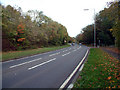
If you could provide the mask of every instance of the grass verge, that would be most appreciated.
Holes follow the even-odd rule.
[[[59,46],[51,47],[41,48],[28,50],[20,51],[12,51],[6,52],[2,52],[2,61],[11,60],[9,59],[14,59],[18,58],[32,55],[46,52],[55,50],[67,47],[71,46],[69,45],[65,45],[63,46]]]
[[[97,48],[91,48],[90,50],[90,54],[89,54],[87,62],[85,64],[83,69],[74,85],[74,88],[120,88],[120,64],[119,60],[116,59],[111,56],[107,53],[102,50],[103,49]]]

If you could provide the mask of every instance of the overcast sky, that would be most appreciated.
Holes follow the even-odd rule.
[[[66,27],[69,35],[72,37],[74,37],[81,32],[82,28],[83,28],[88,25],[93,23],[94,21],[93,22],[94,14],[94,8],[96,13],[97,13],[102,10],[103,10],[105,6],[106,8],[106,3],[110,1],[115,1],[113,0],[1,0],[1,2],[4,6],[5,5],[11,4],[9,5],[14,6],[16,5],[22,8],[23,12],[27,12],[29,10],[36,10],[43,11],[43,15],[44,14],[51,18],[55,21],[59,22],[60,23]],[[83,9],[89,9],[88,11],[84,11]]]

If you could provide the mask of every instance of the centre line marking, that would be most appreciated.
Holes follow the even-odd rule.
[[[63,55],[61,56],[65,56],[71,53],[69,52]]]
[[[19,66],[29,63],[40,60],[41,59],[43,58],[39,58],[37,59],[36,59],[26,62],[15,65],[9,67],[9,68],[13,68]]]
[[[69,50],[66,50],[62,52],[68,51]]]
[[[60,52],[57,52],[59,53],[55,53],[48,56],[52,56],[60,54]]]
[[[82,47],[80,46],[78,49],[80,49]]]
[[[77,50],[72,50],[75,51]]]
[[[56,58],[54,58],[50,60],[42,63],[34,66],[30,68],[27,69],[30,70],[43,65],[52,61],[56,60]]]

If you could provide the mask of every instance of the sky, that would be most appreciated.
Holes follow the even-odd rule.
[[[115,1],[113,0],[1,0],[2,5],[10,5],[16,7],[14,6],[19,6],[24,11],[22,12],[27,12],[29,10],[36,10],[43,11],[43,15],[44,14],[49,17],[53,19],[51,20],[57,21],[57,22],[62,24],[63,25],[67,28],[67,33],[68,31],[69,36],[74,37],[80,33],[84,27],[93,23],[94,23],[94,10],[95,8],[95,13],[99,13],[99,11],[103,10],[106,6],[107,5],[106,3],[111,1]],[[90,9],[88,10],[83,10],[85,9]]]

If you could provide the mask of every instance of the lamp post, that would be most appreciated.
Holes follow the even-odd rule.
[[[95,20],[96,22],[95,17],[95,8],[94,10],[94,49],[96,46],[96,29]],[[88,11],[90,9],[84,9],[84,11]]]

